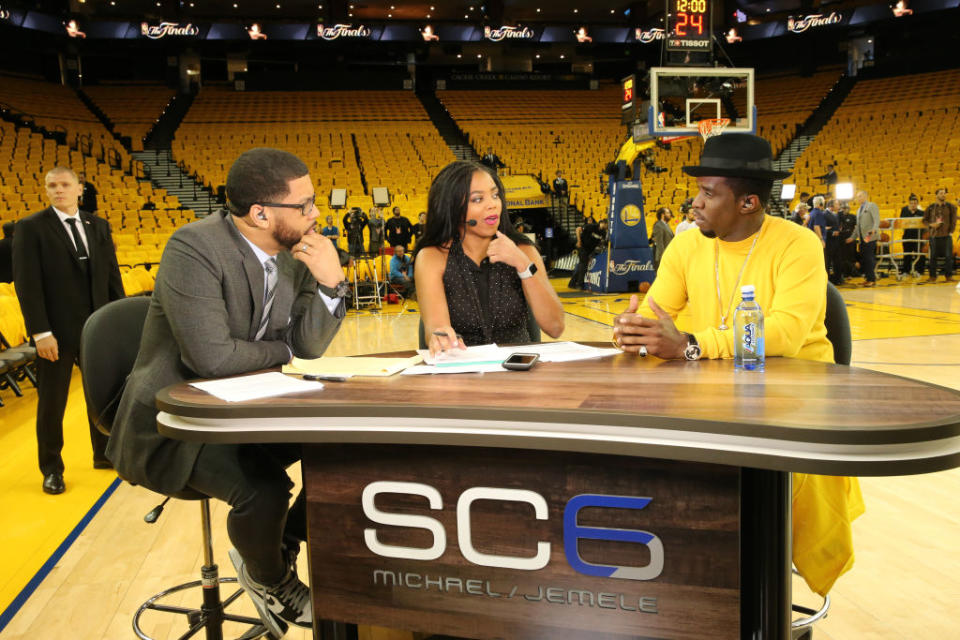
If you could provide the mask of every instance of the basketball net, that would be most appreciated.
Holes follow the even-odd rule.
[[[704,141],[713,136],[719,135],[723,133],[725,129],[731,122],[729,118],[716,118],[714,119],[706,119],[698,121],[698,130]]]

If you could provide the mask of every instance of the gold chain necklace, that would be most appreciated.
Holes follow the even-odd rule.
[[[723,306],[720,288],[719,263],[719,238],[717,238],[715,256],[715,268],[718,303],[720,305],[721,321],[718,328],[721,330],[727,330],[726,320],[730,314],[733,301],[736,295],[737,289],[748,261],[756,245],[762,230],[762,224],[760,229],[757,233],[739,272],[737,280],[731,292],[729,303],[726,307],[726,313],[723,313]]]

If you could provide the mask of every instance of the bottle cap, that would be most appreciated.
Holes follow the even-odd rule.
[[[743,285],[741,288],[741,293],[743,297],[749,297],[753,298],[755,294],[755,285]]]

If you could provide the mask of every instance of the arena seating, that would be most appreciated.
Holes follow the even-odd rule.
[[[587,215],[604,216],[608,204],[602,170],[616,155],[627,135],[619,117],[621,93],[619,85],[607,84],[594,91],[440,91],[438,97],[469,138],[477,153],[482,155],[488,147],[493,148],[507,166],[507,173],[532,173],[549,183],[559,168],[569,181],[571,203]],[[840,77],[840,69],[831,69],[807,78],[792,76],[761,77],[756,80],[755,100],[759,113],[758,133],[771,140],[776,154],[782,150]],[[676,213],[685,199],[695,194],[695,181],[682,173],[681,166],[695,163],[703,146],[698,137],[673,142],[671,150],[657,150],[656,163],[668,171],[659,174],[645,172],[642,176],[646,201],[648,231],[656,220],[652,213],[660,206],[668,206]]]
[[[175,91],[166,87],[140,84],[141,85],[115,85],[87,87],[83,90],[114,124],[115,130],[121,135],[130,137],[132,151],[142,151],[144,139],[175,95]]]
[[[65,135],[67,145],[72,149],[80,149],[83,153],[106,163],[117,157],[124,168],[132,167],[134,162],[129,154],[79,98],[73,89],[38,79],[3,74],[0,84],[0,103],[6,104],[14,112],[51,132],[61,132]]]
[[[933,201],[936,188],[947,187],[949,200],[956,202],[960,181],[960,69],[937,72],[859,81],[833,117],[797,162],[794,174],[798,192],[820,193],[825,188],[813,177],[824,173],[826,164],[834,163],[841,182],[852,182],[856,189],[864,189],[871,200],[878,204],[882,218],[896,218],[912,192],[919,196],[921,209]],[[902,232],[894,230],[893,242],[899,241]]]
[[[426,209],[426,196],[432,176],[455,158],[430,121],[419,100],[410,92],[399,91],[285,92],[240,92],[218,87],[205,88],[197,98],[177,132],[173,145],[173,156],[203,184],[214,189],[225,183],[229,168],[238,155],[251,147],[270,146],[294,152],[307,164],[316,183],[320,220],[332,214],[338,227],[342,227],[342,212],[330,210],[328,200],[331,189],[344,188],[348,191],[347,207],[357,206],[366,211],[373,205],[368,189],[381,186],[390,189],[394,206],[400,206],[403,214],[414,223],[418,213]],[[340,246],[346,248],[346,236],[341,234]]]

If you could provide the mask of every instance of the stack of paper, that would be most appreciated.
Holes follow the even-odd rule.
[[[514,353],[539,353],[541,362],[565,362],[611,356],[621,352],[616,348],[598,348],[571,342],[556,342],[510,347],[503,347],[493,344],[469,347],[465,349],[453,349],[431,356],[427,350],[419,350],[424,360],[424,365],[409,368],[404,371],[402,375],[412,375],[454,373],[475,373],[505,371],[501,363]]]
[[[282,367],[282,372],[286,374],[309,374],[325,376],[337,376],[348,377],[357,376],[380,377],[391,376],[409,367],[419,364],[422,360],[420,355],[404,358],[354,357],[324,357],[313,359],[306,359],[294,358],[291,363]]]
[[[286,376],[278,372],[271,372],[262,374],[191,383],[193,387],[197,388],[228,402],[238,402],[295,393],[316,391],[324,388],[323,383],[306,381]]]

